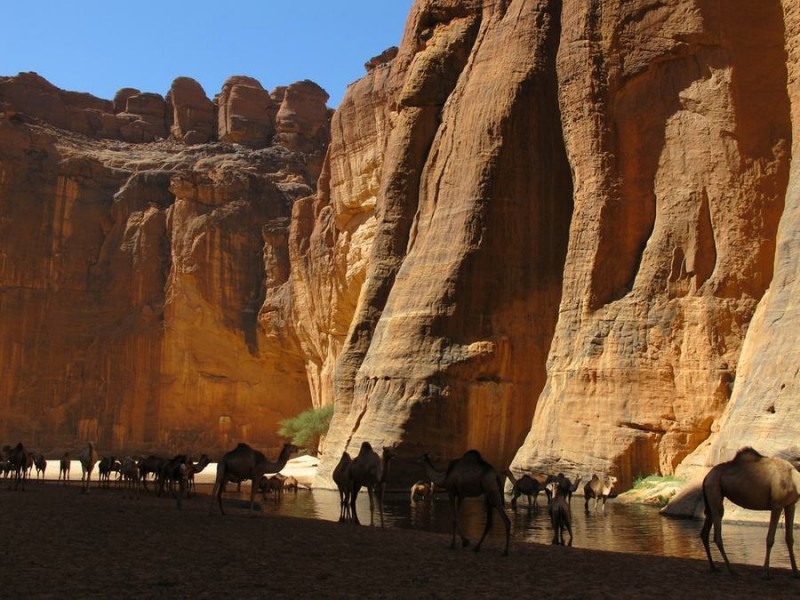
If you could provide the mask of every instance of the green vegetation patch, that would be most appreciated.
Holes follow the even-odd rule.
[[[317,409],[312,408],[304,411],[295,416],[281,421],[281,427],[278,432],[282,436],[291,439],[292,443],[298,446],[303,447],[315,452],[320,440],[328,431],[333,414],[333,404]]]

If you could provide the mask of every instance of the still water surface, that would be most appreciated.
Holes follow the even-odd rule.
[[[703,521],[665,518],[653,507],[609,502],[604,512],[585,514],[582,497],[575,497],[572,502],[573,532],[573,547],[700,559],[705,560],[705,554],[699,534]],[[387,493],[384,512],[386,526],[449,534],[442,542],[449,545],[452,528],[452,511],[446,495],[436,495],[430,503],[420,502],[411,503],[407,494]],[[261,501],[265,514],[338,521],[339,499],[337,492],[324,490],[300,490],[297,494],[285,493],[279,503],[272,500]],[[726,551],[732,562],[759,565],[763,564],[767,527],[763,525],[724,523],[722,527]],[[506,506],[512,525],[512,542],[550,544],[552,533],[545,503],[541,497],[539,512],[528,511],[523,500],[515,512]],[[462,506],[463,522],[470,538],[475,542],[482,533],[485,521],[483,502],[478,499],[468,499]],[[770,563],[773,567],[791,568],[784,540],[782,523],[777,532]],[[484,546],[501,548],[504,527],[495,514],[493,531]],[[362,524],[369,524],[369,502],[366,493],[361,493],[357,505],[357,513]],[[716,560],[721,561],[712,540],[712,554]],[[374,518],[379,525],[377,508]],[[249,497],[249,491],[241,497]]]

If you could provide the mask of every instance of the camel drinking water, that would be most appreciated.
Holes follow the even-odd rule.
[[[225,484],[228,480],[237,481],[249,480],[252,482],[250,497],[250,509],[255,508],[255,497],[258,485],[263,475],[270,473],[277,473],[285,467],[291,455],[298,451],[298,447],[288,443],[284,445],[277,460],[273,462],[267,460],[264,454],[241,442],[237,447],[223,455],[217,466],[217,474],[211,501],[210,511],[212,513],[215,499],[218,503],[221,514],[225,514],[222,504],[222,495]]]
[[[598,503],[602,499],[602,508],[605,512],[605,504],[610,495],[613,488],[617,481],[617,476],[609,475],[602,479],[595,475],[593,475],[589,482],[584,487],[585,509],[586,514],[589,514],[589,501],[594,498],[594,510],[597,511]]]
[[[427,477],[437,486],[446,490],[453,508],[453,533],[450,547],[455,548],[456,531],[461,538],[463,547],[469,546],[469,540],[465,535],[459,521],[459,509],[464,497],[486,496],[486,525],[483,533],[474,550],[478,552],[483,541],[492,527],[493,510],[497,511],[504,523],[506,532],[505,548],[502,555],[507,556],[510,540],[510,520],[504,511],[501,476],[489,463],[484,460],[478,451],[473,449],[466,452],[461,458],[451,461],[444,473],[436,470],[427,454],[423,455],[423,461]]]
[[[538,511],[538,496],[541,492],[545,492],[549,506],[551,499],[551,494],[546,484],[531,476],[526,474],[517,479],[509,468],[503,471],[512,484],[512,488],[511,493],[512,497],[511,504],[512,509],[516,510],[517,504],[517,499],[522,495],[526,495],[528,502],[528,509],[533,508],[534,513]]]
[[[702,489],[705,508],[705,520],[700,534],[712,572],[716,570],[710,551],[709,538],[710,528],[714,526],[714,540],[730,573],[734,573],[724,549],[721,531],[721,523],[724,511],[723,500],[727,498],[741,507],[752,510],[767,510],[771,513],[766,542],[766,552],[764,564],[765,577],[769,578],[769,560],[780,515],[783,510],[785,525],[785,539],[794,576],[799,577],[793,549],[793,520],[797,501],[800,496],[800,473],[790,462],[778,457],[766,457],[749,447],[739,450],[731,461],[721,463],[713,467],[703,480]]]

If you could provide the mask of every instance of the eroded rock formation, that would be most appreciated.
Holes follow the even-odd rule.
[[[330,146],[324,91],[307,81],[268,92],[250,77],[232,77],[212,103],[192,80],[179,79],[165,99],[128,88],[110,102],[59,90],[32,74],[0,80],[0,270],[4,319],[0,325],[0,358],[10,374],[0,384],[7,434],[54,430],[73,437],[95,435],[117,445],[173,443],[182,437],[208,441],[273,441],[275,421],[302,406],[336,404],[317,483],[326,486],[342,450],[399,443],[393,478],[417,479],[415,458],[425,451],[444,461],[475,447],[498,467],[581,475],[612,470],[622,491],[640,475],[698,472],[749,442],[765,453],[787,453],[797,447],[798,350],[795,343],[799,169],[793,158],[800,150],[800,8],[788,0],[635,0],[417,0],[400,45],[366,62],[366,76],[351,86],[330,122]],[[31,420],[31,406],[48,416]]]
[[[312,193],[327,144],[327,97],[316,89],[310,104],[319,103],[315,136],[300,153],[265,138],[252,149],[210,141],[217,137],[213,105],[195,81],[179,77],[166,98],[126,88],[111,103],[59,90],[34,74],[0,79],[0,307],[0,355],[4,376],[0,385],[0,438],[28,440],[42,450],[66,448],[90,438],[107,451],[175,451],[181,448],[217,452],[244,439],[265,448],[279,445],[276,432],[280,420],[311,406],[303,358],[292,328],[286,290],[289,270],[287,241],[293,202]]]

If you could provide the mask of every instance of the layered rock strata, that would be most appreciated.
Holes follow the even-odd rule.
[[[58,452],[94,439],[102,452],[220,452],[244,439],[264,449],[280,445],[276,432],[281,420],[311,406],[302,355],[292,325],[288,301],[289,260],[287,242],[293,203],[313,193],[327,144],[328,118],[324,94],[317,87],[306,101],[317,108],[299,115],[298,135],[315,130],[300,152],[263,137],[257,149],[209,141],[217,137],[214,107],[196,81],[177,78],[166,99],[131,89],[121,90],[113,103],[58,90],[36,75],[0,79],[0,251],[0,363],[4,364],[0,393],[0,439],[33,443],[38,451]],[[255,108],[234,105],[229,111],[238,115]],[[287,87],[302,96],[307,83]],[[168,135],[172,138],[132,144]]]

